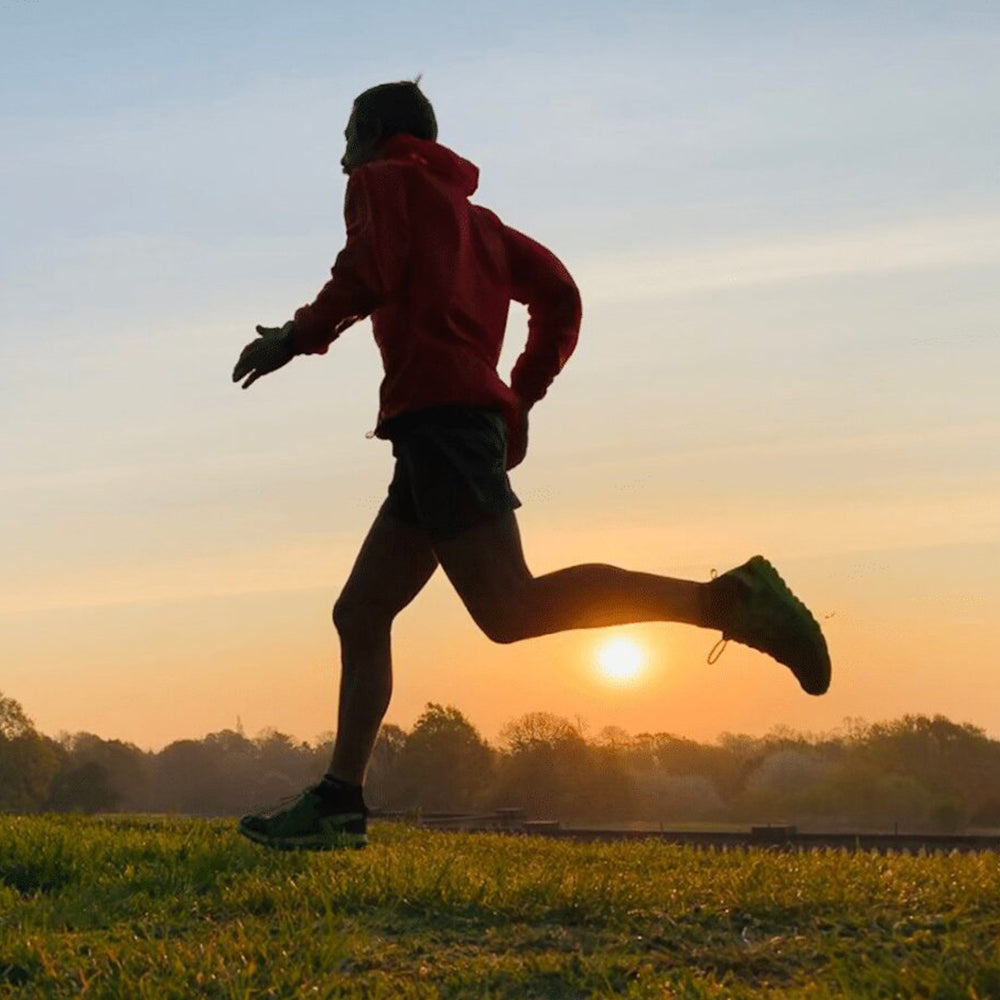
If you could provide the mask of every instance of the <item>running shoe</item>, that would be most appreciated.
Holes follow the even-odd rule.
[[[274,811],[244,816],[239,823],[239,832],[251,840],[269,847],[286,850],[324,850],[340,848],[364,848],[367,844],[366,822],[368,811],[359,797],[353,802],[332,800],[317,786],[309,787],[287,807]]]
[[[770,562],[757,554],[744,564],[717,577],[713,584],[726,580],[738,581],[739,586],[728,585],[733,591],[742,595],[728,607],[722,626],[723,643],[731,639],[767,654],[790,669],[806,692],[813,695],[821,695],[827,691],[831,677],[831,666],[827,646],[819,625],[808,609],[791,591]]]

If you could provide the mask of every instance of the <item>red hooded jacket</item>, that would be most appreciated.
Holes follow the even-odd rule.
[[[526,444],[521,409],[540,400],[575,348],[583,313],[578,289],[564,265],[545,247],[506,225],[490,210],[467,201],[478,187],[478,168],[441,144],[399,132],[384,142],[378,158],[350,171],[345,198],[346,245],[336,258],[329,280],[312,303],[295,311],[293,335],[296,353],[321,354],[348,326],[370,315],[384,370],[375,436],[386,439],[385,422],[397,414],[445,403],[493,406],[503,411],[509,429],[508,469],[521,462]],[[511,371],[510,387],[498,376],[497,369],[511,299],[528,306],[528,343]]]

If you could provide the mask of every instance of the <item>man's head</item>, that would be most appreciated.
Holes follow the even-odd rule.
[[[355,99],[345,133],[347,146],[341,163],[345,174],[375,157],[381,145],[389,136],[401,132],[423,139],[437,140],[437,124],[432,105],[420,90],[418,76],[414,82],[406,81],[379,85],[366,90]]]

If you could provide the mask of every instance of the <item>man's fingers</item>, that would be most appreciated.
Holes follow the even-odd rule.
[[[252,357],[241,357],[233,371],[233,380],[237,381],[249,373],[257,366],[258,362]]]
[[[242,387],[247,388],[259,377],[284,365],[291,359],[284,344],[278,344],[273,340],[255,340],[244,347],[233,370],[232,378],[235,383],[249,374],[250,376]],[[257,324],[256,329],[261,337],[275,337],[282,333],[282,328],[269,328]]]
[[[255,341],[245,346],[239,357],[233,372],[233,380],[237,381],[253,368],[255,364],[255,359],[258,349],[259,341]]]

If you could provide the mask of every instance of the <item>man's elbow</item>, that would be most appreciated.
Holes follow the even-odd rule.
[[[578,287],[571,278],[561,284],[559,294],[559,313],[563,320],[564,324],[578,330],[582,319],[582,301]]]

